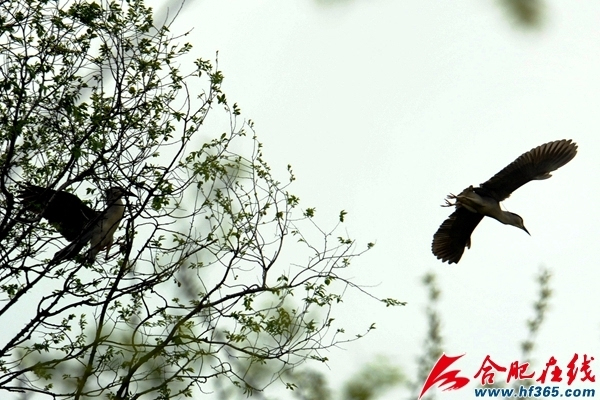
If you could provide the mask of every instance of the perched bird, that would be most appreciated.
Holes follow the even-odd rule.
[[[523,230],[529,234],[524,225],[523,220],[519,215],[502,210],[499,203],[509,197],[512,192],[528,182],[534,180],[543,180],[551,177],[550,173],[563,166],[573,159],[577,152],[577,145],[570,140],[558,140],[541,145],[523,154],[487,181],[476,188],[470,186],[457,195],[451,194],[447,196],[445,207],[455,206],[456,210],[442,224],[433,237],[432,252],[439,259],[450,264],[458,262],[463,254],[465,247],[470,248],[471,244],[470,235],[484,216],[489,216],[505,224],[512,225]]]
[[[106,248],[106,258],[113,242],[113,236],[124,214],[125,206],[121,197],[128,196],[134,196],[131,192],[119,187],[114,187],[106,190],[105,194],[107,207],[102,211],[97,211],[87,206],[76,195],[63,191],[57,191],[33,185],[26,185],[18,194],[25,209],[39,215],[44,218],[66,239],[72,243],[55,254],[51,262],[55,264],[75,257],[89,241],[90,247],[86,255],[86,262],[93,262],[100,251]]]

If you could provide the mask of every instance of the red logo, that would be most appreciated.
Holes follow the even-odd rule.
[[[494,379],[496,374],[506,374],[506,384],[514,380],[521,380],[534,379],[537,374],[536,383],[545,384],[547,380],[553,383],[559,383],[563,381],[563,370],[558,366],[558,361],[554,356],[550,357],[544,368],[539,375],[529,369],[529,362],[514,361],[507,367],[494,362],[488,354],[473,378],[479,380],[482,386],[491,385],[495,383]],[[468,384],[470,379],[460,375],[461,369],[448,369],[465,354],[454,357],[448,356],[443,353],[430,371],[418,399],[420,400],[430,388],[436,385],[444,391],[460,389]],[[582,382],[595,382],[596,378],[591,369],[590,364],[595,358],[586,354],[581,357],[575,352],[572,358],[565,367],[567,379],[565,383],[569,386],[578,378]]]
[[[421,399],[425,392],[434,385],[438,383],[438,387],[448,386],[442,389],[443,391],[460,389],[466,385],[470,380],[469,378],[458,376],[459,371],[458,369],[446,371],[455,361],[464,356],[464,354],[459,356],[453,357],[446,356],[444,352],[431,370],[424,384],[418,399]]]

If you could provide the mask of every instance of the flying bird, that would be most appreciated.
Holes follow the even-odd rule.
[[[75,257],[89,241],[90,247],[85,256],[86,262],[90,263],[94,261],[97,255],[101,250],[106,249],[106,259],[113,242],[113,236],[124,214],[125,208],[122,198],[126,196],[136,196],[121,187],[113,187],[105,191],[106,203],[107,207],[102,211],[94,210],[82,202],[76,195],[63,191],[58,191],[28,184],[18,194],[25,209],[34,213],[45,219],[66,239],[71,243],[66,247],[55,254],[51,263],[56,264]]]
[[[464,252],[465,247],[471,248],[471,234],[484,216],[491,217],[505,224],[511,225],[521,229],[529,234],[523,223],[523,219],[517,214],[505,211],[500,208],[500,202],[506,199],[516,190],[523,185],[533,180],[544,180],[551,177],[550,173],[565,165],[574,158],[577,152],[577,145],[571,140],[562,139],[541,145],[523,154],[487,181],[478,187],[469,186],[458,195],[451,194],[447,196],[445,207],[456,206],[455,211],[442,224],[433,236],[432,249],[433,254],[443,262],[458,263]]]

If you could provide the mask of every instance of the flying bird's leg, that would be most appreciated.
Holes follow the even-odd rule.
[[[481,211],[492,206],[492,208],[496,205],[491,202],[491,203],[476,193],[473,186],[469,186],[458,195],[451,194],[447,196],[446,204],[441,207],[449,207],[453,206],[460,207],[466,207],[469,211],[477,213],[486,213]],[[454,199],[454,202],[449,201]]]
[[[458,199],[457,201],[457,196],[451,193],[450,193],[445,200],[445,204],[442,204],[441,207],[447,207],[456,206]],[[449,200],[454,200],[454,203],[453,203]]]

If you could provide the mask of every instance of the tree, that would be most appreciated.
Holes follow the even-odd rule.
[[[339,213],[339,223],[331,230],[321,230],[313,221],[315,208],[300,209],[298,197],[287,191],[294,178],[290,166],[286,185],[277,180],[265,160],[251,123],[239,123],[240,108],[229,104],[221,88],[223,74],[208,60],[198,59],[191,64],[184,62],[192,47],[169,33],[174,19],[156,29],[150,9],[140,0],[105,1],[9,0],[0,4],[0,45],[3,58],[0,88],[0,135],[2,139],[0,166],[0,313],[3,329],[0,350],[0,389],[55,398],[174,399],[210,389],[210,382],[220,376],[250,394],[282,376],[283,372],[308,359],[327,361],[318,351],[351,339],[335,324],[331,309],[350,288],[369,295],[342,275],[353,259],[373,245],[357,251],[354,241],[335,232],[344,221],[346,212]],[[15,194],[24,183],[74,192],[95,209],[102,190],[116,185],[130,189],[138,198],[129,200],[116,245],[109,257],[90,264],[81,259],[49,265],[52,253],[66,244],[51,226],[23,209]],[[258,382],[246,379],[248,368],[266,363],[279,366],[267,380]],[[382,299],[387,306],[401,304],[393,299]]]

